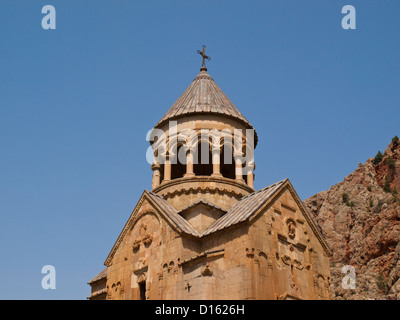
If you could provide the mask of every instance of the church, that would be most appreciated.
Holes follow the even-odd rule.
[[[224,93],[209,74],[205,65],[206,56],[203,47],[203,63],[199,73],[183,93],[155,126],[150,144],[153,151],[152,172],[152,190],[144,190],[131,214],[112,247],[104,263],[105,269],[88,282],[91,288],[90,300],[215,300],[219,299],[230,300],[256,299],[261,300],[287,300],[296,299],[307,300],[330,299],[330,272],[329,261],[331,252],[318,227],[306,209],[289,180],[284,179],[259,190],[254,190],[255,166],[253,149],[257,146],[258,138],[254,128]],[[247,132],[240,136],[236,132]]]

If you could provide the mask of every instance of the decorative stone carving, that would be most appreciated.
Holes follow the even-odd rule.
[[[152,242],[153,238],[151,234],[146,234],[144,238],[143,237],[142,241],[146,246],[149,246]]]
[[[204,276],[212,276],[213,274],[212,270],[208,263],[207,262],[206,266],[202,267],[201,271],[201,275]]]
[[[272,222],[268,223],[267,224],[267,233],[270,235],[272,232]]]
[[[188,291],[189,292],[190,292],[190,288],[193,286],[189,283],[191,282],[187,282],[185,288],[184,289]]]
[[[297,291],[298,289],[296,285],[294,276],[292,273],[290,277],[291,281],[290,285],[293,291]]]
[[[296,234],[296,224],[292,219],[288,219],[286,223],[287,223],[287,229],[288,237],[293,240],[295,238]]]
[[[285,293],[280,295],[276,295],[276,299],[279,300],[303,300],[294,293],[286,292]]]
[[[143,268],[146,264],[146,259],[142,258],[140,258],[138,264],[139,268]]]
[[[244,193],[236,192],[227,188],[223,188],[215,187],[217,188],[203,187],[198,187],[196,188],[192,188],[186,189],[188,188],[177,189],[173,191],[168,191],[162,194],[166,199],[173,198],[179,196],[183,194],[185,195],[201,193],[215,194],[224,195],[228,195],[238,199],[242,198],[245,194]]]
[[[137,251],[140,247],[140,245],[141,241],[139,240],[135,240],[132,247],[134,251]]]
[[[174,261],[170,261],[163,264],[162,267],[163,271],[159,273],[163,274],[163,276],[168,274],[170,275],[174,275],[178,273],[179,273],[179,264],[177,265],[175,265]]]
[[[123,296],[124,291],[123,287],[120,281],[116,282],[118,283],[113,283],[111,286],[111,290],[108,285],[107,288],[107,299],[113,299],[113,298],[117,299],[121,299],[122,294]]]
[[[285,255],[284,254],[281,258],[283,262],[287,265],[290,265],[291,263],[291,258],[289,256]]]
[[[314,274],[313,277],[313,283],[314,287],[317,287],[318,289],[319,285],[319,281],[318,276]]]
[[[301,262],[295,259],[293,261],[293,266],[297,269],[302,270],[304,267]]]
[[[260,250],[252,248],[246,248],[246,255],[249,259],[253,259],[254,263],[260,266],[262,265],[262,260],[265,260],[267,269],[271,269],[273,268],[273,264],[271,260],[266,253]],[[276,251],[276,255],[277,259],[279,259],[279,255]]]
[[[247,257],[252,258],[253,258],[255,253],[255,249],[253,248],[246,248],[246,253]]]
[[[174,262],[172,260],[169,264],[168,269],[169,274],[173,269],[174,267]]]
[[[142,243],[147,247],[151,244],[153,240],[153,236],[151,234],[147,233],[146,234],[147,226],[147,225],[143,223],[140,226],[140,232],[139,230],[140,238],[135,240],[133,243],[132,247],[134,252],[136,252],[139,250],[140,246],[141,242]]]
[[[147,276],[145,272],[142,272],[142,273],[138,275],[137,279],[137,283],[141,283],[146,282],[147,278]]]

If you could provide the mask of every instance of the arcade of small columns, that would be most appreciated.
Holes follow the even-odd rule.
[[[212,143],[208,140],[200,139],[195,142],[189,143],[186,138],[186,143],[176,143],[168,149],[153,145],[154,155],[154,160],[151,166],[153,173],[152,187],[153,189],[163,183],[166,183],[172,180],[171,174],[174,166],[179,163],[179,158],[174,150],[179,150],[183,146],[186,157],[185,161],[181,161],[181,165],[185,165],[185,172],[182,177],[187,178],[191,178],[196,176],[194,169],[196,153],[200,159],[195,163],[204,164],[209,164],[208,157],[200,157],[198,151],[202,143],[208,144],[207,150],[211,153],[212,174],[210,176],[216,178],[221,178],[225,176],[221,173],[221,165],[224,166],[234,163],[234,180],[240,183],[247,184],[249,187],[254,188],[254,172],[255,166],[253,154],[254,149],[252,145],[244,141],[239,151],[237,147],[235,148],[230,144],[227,145],[233,157],[230,157],[228,162],[221,161],[223,155],[222,150],[226,144],[220,144],[221,139],[216,143]],[[164,161],[156,161],[161,158]],[[203,163],[204,159],[206,159],[206,163]],[[173,159],[176,161],[171,161]]]

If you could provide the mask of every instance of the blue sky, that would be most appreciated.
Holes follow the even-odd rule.
[[[2,257],[0,267],[1,290],[0,299],[85,299],[91,291],[86,282],[103,269],[103,262],[144,189],[150,189],[152,173],[145,156],[148,145],[146,134],[171,106],[199,72],[201,58],[196,52],[204,43],[212,60],[207,64],[210,75],[257,130],[259,142],[255,152],[256,168],[255,188],[259,189],[284,178],[289,178],[302,199],[328,188],[342,179],[379,150],[383,151],[394,135],[399,135],[400,26],[398,1],[287,0],[261,1],[153,1],[1,0],[0,5],[0,235]],[[356,30],[343,30],[341,8],[348,4],[354,5],[357,13]],[[56,30],[43,30],[41,8],[48,3],[56,8]],[[48,263],[56,268],[56,290],[43,290],[41,268]]]

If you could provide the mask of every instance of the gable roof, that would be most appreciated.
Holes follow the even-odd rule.
[[[88,284],[90,284],[100,280],[106,278],[107,274],[108,267],[102,270],[102,271],[89,281],[88,280]]]
[[[170,224],[174,228],[179,232],[195,237],[200,238],[207,236],[216,232],[249,220],[255,216],[274,196],[286,186],[288,187],[294,199],[298,205],[309,225],[320,242],[327,254],[331,256],[332,252],[321,233],[318,226],[303,204],[290,182],[287,178],[254,192],[242,198],[237,202],[223,215],[201,233],[196,230],[186,219],[178,213],[192,206],[189,206],[178,212],[178,210],[174,207],[163,197],[151,191],[145,190],[119,236],[105,262],[105,266],[109,264],[124,236],[131,226],[143,200],[147,199],[154,207]],[[196,203],[205,203],[214,207],[219,208],[214,205],[203,200]]]
[[[139,200],[130,216],[109,253],[109,254],[104,263],[107,267],[109,265],[115,253],[123,239],[125,235],[131,227],[138,212],[142,204],[145,199],[150,203],[161,216],[165,218],[168,223],[179,232],[188,234],[192,236],[199,237],[200,235],[199,233],[188,221],[178,214],[178,211],[166,200],[160,196],[148,190],[144,190]]]
[[[179,230],[187,234],[198,237],[200,236],[200,233],[185,219],[179,214],[176,208],[172,206],[169,202],[162,197],[150,191],[145,190],[145,192],[157,205],[167,216]]]
[[[332,255],[332,252],[324,238],[318,226],[306,208],[293,187],[288,178],[287,178],[264,188],[254,192],[242,198],[229,209],[227,213],[210,225],[201,235],[202,237],[245,221],[248,221],[257,215],[261,208],[265,206],[271,199],[285,187],[287,187],[302,212],[310,227],[328,255]]]
[[[202,236],[204,236],[233,225],[247,220],[264,204],[273,196],[288,179],[284,179],[276,183],[264,188],[254,192],[242,198],[232,206],[224,216],[217,220],[213,223],[203,232]]]

